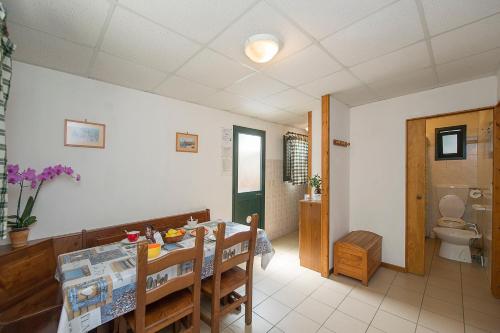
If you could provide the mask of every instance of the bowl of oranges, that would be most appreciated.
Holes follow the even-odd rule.
[[[184,236],[186,231],[182,228],[176,229],[171,229],[173,228],[169,229],[164,233],[164,239],[166,243],[174,243],[178,242],[182,240]]]

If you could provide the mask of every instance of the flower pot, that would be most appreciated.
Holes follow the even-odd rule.
[[[23,228],[21,229],[14,229],[10,231],[9,230],[9,235],[11,242],[11,244],[12,248],[18,248],[27,245],[27,241],[29,233],[29,228]]]

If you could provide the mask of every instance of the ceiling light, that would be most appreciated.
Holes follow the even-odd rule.
[[[271,60],[278,52],[280,48],[280,44],[278,39],[274,36],[269,34],[257,34],[248,38],[245,44],[245,54],[253,61],[257,63],[265,63]]]

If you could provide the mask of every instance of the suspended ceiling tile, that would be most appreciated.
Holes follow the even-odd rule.
[[[224,88],[252,73],[252,70],[209,49],[205,49],[194,57],[177,72],[178,75],[183,77],[200,83],[213,88]]]
[[[263,100],[265,103],[281,109],[293,108],[295,109],[302,106],[309,105],[314,98],[299,91],[295,89],[290,89],[270,96]]]
[[[115,84],[144,91],[150,91],[158,85],[166,77],[165,73],[133,63],[129,61],[125,60],[100,52],[97,56],[94,64],[89,75],[96,79]]]
[[[74,74],[85,75],[89,65],[93,53],[93,49],[89,48],[28,28],[10,22],[9,27],[10,38],[16,43],[17,47],[13,55],[15,60],[49,68]]]
[[[316,45],[311,45],[305,49],[290,56],[268,67],[264,70],[267,74],[288,84],[294,86],[310,82],[321,77],[339,70],[341,69],[341,65],[330,57],[329,55]]]
[[[455,61],[437,66],[438,77],[441,84],[450,84],[468,80],[479,77],[491,74],[493,76],[498,68],[499,70],[500,62],[500,48],[499,48],[477,55],[465,58]]]
[[[271,0],[269,2],[278,7],[317,39],[321,39],[337,31],[370,14],[395,0],[358,0],[356,1],[348,0]]]
[[[270,78],[263,74],[259,73],[255,73],[236,82],[232,85],[227,88],[228,91],[250,98],[261,99],[284,90],[288,89],[288,86],[274,79]]]
[[[496,0],[482,0],[478,1],[464,0],[422,0],[422,2],[429,31],[432,36],[461,26],[494,14],[500,12],[500,1]]]
[[[225,91],[219,91],[214,94],[201,101],[200,104],[201,104],[221,110],[232,111],[240,109],[245,103],[249,103],[249,100],[241,96],[229,93]]]
[[[256,0],[180,0],[149,0],[145,1],[131,0],[120,0],[121,4],[160,24],[195,40],[201,43],[207,43],[247,9]]]
[[[217,91],[214,89],[183,78],[175,75],[169,77],[155,89],[155,93],[165,96],[191,102],[199,102],[214,94]]]
[[[373,91],[364,86],[360,86],[355,88],[336,93],[333,96],[341,102],[347,105],[352,107],[373,102],[380,99],[380,97],[376,95]]]
[[[9,22],[14,22],[73,42],[87,45],[93,47],[96,45],[98,38],[105,21],[110,5],[109,1],[83,0],[2,0],[7,12],[7,18]]]
[[[244,45],[246,40],[251,36],[258,33],[265,33],[272,34],[278,38],[281,42],[281,49],[274,59],[270,63],[278,61],[302,49],[311,43],[311,40],[290,22],[264,2],[260,2],[226,30],[210,44],[210,47],[231,58],[257,69],[264,65],[252,62],[244,53]]]
[[[320,42],[341,62],[348,67],[374,58],[396,50],[405,46],[423,39],[423,32],[415,2],[412,0],[402,0],[398,2],[328,37]]]
[[[431,65],[428,50],[425,42],[419,42],[419,43],[412,45],[386,55],[352,67],[349,69],[359,78],[365,82],[372,82],[384,79],[404,73],[413,71],[427,67]]]
[[[438,36],[431,39],[432,46],[437,64],[441,64],[492,49],[500,46],[500,14],[493,16],[480,21]]]
[[[432,68],[429,68],[420,70],[395,77],[390,79],[374,82],[369,85],[378,95],[384,98],[391,98],[404,95],[411,93],[429,89],[436,87],[438,83],[436,76]]]
[[[194,43],[183,37],[145,19],[125,9],[120,8],[116,8],[107,31],[106,32],[101,49],[106,52],[134,62],[166,72],[172,71],[176,69],[189,59],[192,55],[200,49],[200,45]]]
[[[356,78],[346,70],[343,70],[319,79],[307,84],[296,87],[300,90],[314,97],[319,98],[324,95],[346,90],[362,85],[362,83]]]

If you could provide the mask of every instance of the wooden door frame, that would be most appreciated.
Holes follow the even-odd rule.
[[[322,142],[321,159],[321,173],[322,183],[321,206],[321,249],[320,253],[321,261],[321,275],[324,277],[328,277],[330,273],[329,264],[330,253],[329,248],[329,218],[330,214],[329,207],[330,181],[330,95],[324,95],[321,100],[321,117],[322,127],[321,131],[322,137],[321,144]]]
[[[500,251],[495,251],[495,247],[500,247],[500,213],[499,209],[495,209],[497,205],[500,207],[500,199],[498,204],[495,203],[495,198],[500,196],[500,166],[498,166],[494,163],[493,172],[493,195],[492,242],[492,250],[491,259],[492,263],[491,272],[491,291],[495,297],[500,298],[500,257],[496,257],[496,252],[500,253]],[[490,106],[445,113],[407,119],[405,123],[406,125],[405,132],[407,137],[408,133],[407,130],[408,122],[421,119],[429,120],[429,119],[461,114],[489,110],[500,112],[500,102],[495,106]],[[408,215],[405,218],[405,265],[407,265],[408,259]],[[493,142],[493,162],[497,159],[500,163],[500,149],[499,144],[494,143],[497,135],[494,135]],[[498,139],[500,142],[500,123],[494,123],[494,133],[498,133]],[[405,194],[405,202],[408,202],[408,180],[406,177]],[[405,163],[407,163],[408,145],[407,141],[405,154],[406,158]],[[424,254],[424,248],[420,252],[423,257]],[[409,167],[406,164],[406,169]],[[497,177],[494,176],[498,173]],[[496,284],[494,289],[495,282]]]
[[[232,220],[235,221],[235,205],[237,190],[237,182],[238,172],[237,168],[238,164],[237,157],[238,159],[238,150],[236,134],[238,128],[239,133],[244,133],[254,135],[261,135],[262,139],[261,146],[262,144],[262,151],[261,153],[263,157],[261,168],[262,203],[261,211],[263,213],[259,217],[259,228],[265,229],[265,187],[266,171],[265,167],[266,159],[266,131],[257,129],[251,128],[235,125],[233,125],[233,143],[232,180]]]

